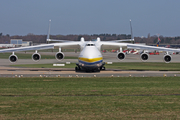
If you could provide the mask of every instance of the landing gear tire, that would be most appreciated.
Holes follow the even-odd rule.
[[[78,67],[75,67],[75,71],[78,71]]]
[[[75,70],[76,72],[80,70],[79,69],[78,67],[75,67]]]
[[[97,68],[99,69],[94,70],[94,72],[100,72],[101,68]]]
[[[76,72],[81,70],[80,69],[79,67],[75,67],[75,70]]]
[[[101,67],[100,70],[105,70],[105,67]]]

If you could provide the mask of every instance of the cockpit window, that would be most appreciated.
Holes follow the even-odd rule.
[[[95,46],[95,44],[86,44],[86,46]]]

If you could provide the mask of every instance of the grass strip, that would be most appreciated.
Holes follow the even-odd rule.
[[[144,62],[146,63],[142,62],[124,63],[125,62],[121,63],[123,62],[119,63],[107,64],[105,65],[106,69],[112,69],[129,70],[148,70],[157,71],[161,70],[174,71],[180,71],[180,63],[168,63],[170,64],[164,63],[160,63]],[[53,67],[52,64],[28,64],[30,65],[26,64],[28,65],[13,65],[11,66],[17,67],[21,67],[36,68],[57,68],[59,67],[57,67]],[[71,64],[68,65],[68,64],[64,66],[63,67],[64,68],[74,68],[76,66],[75,63],[71,63]],[[61,67],[58,68],[61,68],[63,68]]]
[[[179,113],[180,107],[180,96],[172,95],[173,94],[180,94],[180,84],[179,77],[147,77],[143,78],[135,77],[121,77],[119,78],[0,78],[0,119],[90,119],[106,119],[104,120],[113,119],[179,119],[180,117]],[[8,96],[9,95],[23,95],[18,97]],[[136,95],[134,96],[120,96],[122,95]],[[102,95],[112,95],[110,96],[100,96]],[[156,96],[162,94],[165,96]],[[142,96],[143,95],[152,95],[150,96]],[[141,96],[135,96],[140,94]]]

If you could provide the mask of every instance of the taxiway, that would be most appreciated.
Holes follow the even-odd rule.
[[[84,72],[76,72],[75,73],[74,68],[41,68],[22,68],[10,67],[11,64],[8,59],[0,59],[0,77],[144,77],[163,76],[165,77],[170,76],[180,76],[180,71],[126,71],[110,69],[104,70],[106,71],[88,73]],[[104,62],[142,62],[140,59],[139,55],[127,55],[125,60],[121,61],[119,61],[116,57],[116,53],[103,53],[104,58]],[[30,59],[19,59],[17,63],[14,64],[44,64],[53,63],[51,64],[58,63],[63,63],[68,62],[75,63],[79,61],[76,59],[65,59],[60,62],[55,59],[43,59],[39,61],[41,62],[34,62]],[[148,62],[163,62],[163,54],[159,54],[161,55],[150,55],[149,58]],[[180,62],[180,55],[172,55],[172,62]],[[78,55],[78,53],[68,52],[64,55],[77,57]],[[50,53],[48,54],[52,54],[54,53]]]

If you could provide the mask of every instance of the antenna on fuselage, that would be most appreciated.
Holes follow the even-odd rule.
[[[51,18],[49,21],[49,25],[47,37],[46,42],[48,44],[50,40],[50,32],[51,22]]]
[[[132,43],[134,44],[134,40],[132,28],[131,20],[130,18],[130,23],[131,35],[131,41],[133,41]]]

